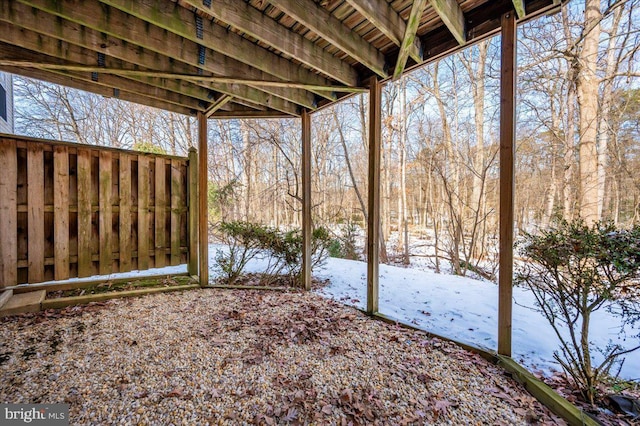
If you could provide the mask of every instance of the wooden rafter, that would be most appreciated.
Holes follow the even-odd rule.
[[[403,42],[407,25],[400,15],[392,8],[386,0],[346,0],[350,5],[372,23],[396,45],[400,47]],[[419,38],[414,38],[413,42],[408,49],[409,56],[418,63],[422,61],[422,48]]]
[[[0,59],[0,65],[11,66],[15,66],[29,68],[53,69],[72,71],[99,72],[109,74],[128,76],[153,77],[154,78],[184,80],[198,82],[226,83],[265,87],[297,88],[318,91],[329,91],[351,93],[367,93],[368,89],[361,87],[337,86],[320,86],[294,82],[272,81],[251,80],[238,77],[224,77],[208,76],[196,74],[187,74],[169,73],[145,70],[135,70],[112,67],[104,67],[68,64],[56,64],[14,60]]]
[[[346,26],[326,10],[311,0],[270,0],[270,3],[277,7],[346,53],[360,62],[381,77],[386,77],[384,56],[359,35]]]
[[[1,65],[7,66],[67,71],[102,72],[102,68],[98,67],[91,69],[86,69],[75,64],[90,57],[97,58],[97,53],[84,48],[61,41],[57,43],[42,43],[42,38],[37,33],[27,30],[19,29],[14,26],[7,26],[0,33],[0,41],[9,44],[25,49],[25,55],[20,55],[22,60],[16,61],[5,59],[0,60]],[[141,87],[152,86],[178,94],[182,94],[209,103],[215,94],[211,90],[191,83],[178,80],[155,78],[148,78],[149,76],[130,74],[126,78],[140,83]],[[112,67],[126,67],[126,62],[109,57],[105,57],[105,65]],[[38,52],[50,57],[39,56],[40,61],[26,61],[27,52]],[[55,58],[58,62],[47,67],[40,65],[45,58],[48,64]],[[17,57],[20,52],[16,51],[13,56]],[[73,61],[72,65],[65,61]],[[3,58],[10,58],[6,54]],[[32,59],[36,58],[31,54]]]
[[[406,26],[403,40],[400,49],[394,72],[394,79],[395,79],[401,76],[405,68],[407,60],[409,56],[411,47],[413,46],[416,39],[416,34],[420,20],[425,8],[427,0],[415,0],[412,6],[408,22]]]
[[[10,67],[0,67],[4,71],[35,79],[44,81],[98,94],[109,98],[113,98],[115,94],[113,88],[98,85],[67,75],[56,74],[46,71],[34,69],[25,69]],[[139,104],[187,115],[192,115],[194,111],[186,107],[176,105],[172,103],[150,98],[136,94],[131,94],[125,91],[120,91],[117,98]]]
[[[329,84],[329,81],[316,74],[296,65],[272,52],[255,44],[209,20],[202,20],[202,25],[200,30],[193,13],[176,3],[170,2],[163,2],[161,7],[149,5],[143,2],[127,0],[100,0],[102,2],[153,25],[157,26],[198,44],[209,48],[221,54],[286,81],[297,81],[301,80],[320,85]],[[306,107],[315,108],[313,93],[298,93],[300,99],[295,102]],[[307,97],[307,103],[302,99],[303,95]],[[215,55],[216,60],[221,55]],[[290,91],[296,93],[296,89]]]
[[[291,31],[263,13],[246,3],[235,0],[217,0],[208,6],[204,2],[195,0],[184,0],[185,3],[214,17],[238,29],[263,42],[273,46],[284,53],[330,77],[347,85],[357,85],[357,75],[354,69],[301,35]]]
[[[232,96],[227,95],[223,95],[221,98],[211,104],[211,105],[205,112],[205,116],[208,118],[212,115],[217,111],[222,109],[225,105],[233,99]]]
[[[524,18],[526,14],[525,5],[525,0],[512,0],[517,16],[519,19]]]
[[[205,60],[205,64],[199,64],[198,45],[179,36],[114,9],[110,9],[106,14],[96,14],[93,10],[102,10],[108,6],[95,6],[97,2],[87,1],[80,5],[69,6],[64,2],[53,3],[42,0],[21,1],[21,2],[47,13],[43,17],[49,20],[35,20],[33,11],[30,7],[24,16],[7,14],[12,23],[20,19],[20,25],[38,32],[40,26],[59,26],[59,20],[50,16],[49,12],[64,18],[63,25],[68,21],[68,29],[61,35],[75,39],[72,28],[89,28],[93,30],[93,40],[102,40],[97,43],[98,49],[107,50],[110,55],[115,51],[124,54],[128,60],[156,70],[161,63],[170,67],[172,57],[183,63],[215,73],[227,70],[235,70],[239,73],[253,74],[255,70],[261,79],[265,74],[229,58],[218,55],[215,60]],[[267,105],[286,113],[297,115],[299,108],[289,101],[278,96],[296,95],[296,91],[286,91],[275,88],[268,93],[245,86],[217,85],[212,89],[226,94],[255,103]],[[155,53],[146,55],[150,64],[140,64],[136,45]],[[99,33],[103,33],[117,40],[114,47],[104,43]],[[209,58],[214,58],[214,52],[206,49]],[[111,21],[120,22],[117,26],[110,25]],[[5,2],[0,2],[3,10]],[[173,50],[172,46],[181,46]],[[104,44],[105,48],[100,48]]]
[[[458,42],[460,45],[466,43],[465,24],[464,15],[457,0],[429,0],[429,2],[433,8],[438,14],[443,22]]]

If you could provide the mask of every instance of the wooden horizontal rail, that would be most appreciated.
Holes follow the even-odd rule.
[[[28,259],[22,258],[17,261],[18,268],[24,268],[28,267]],[[44,257],[44,265],[47,266],[54,265],[54,257]],[[78,262],[78,255],[69,256],[69,263],[73,264]],[[120,256],[120,252],[112,252],[112,260],[118,260]],[[100,261],[100,256],[95,254],[91,256],[91,261],[96,262]],[[180,254],[188,253],[188,247],[180,247],[179,250]],[[131,258],[138,258],[138,251],[131,251]],[[149,251],[149,257],[154,257],[158,251],[154,250]],[[171,255],[171,248],[164,248],[165,255]]]
[[[137,276],[122,278],[105,278],[82,281],[69,281],[34,284],[25,284],[6,288],[12,290],[16,294],[34,291],[38,290],[57,291],[80,289],[89,287],[105,283],[119,284],[136,281],[153,280],[161,279],[164,277],[179,277],[186,276],[188,273],[177,273],[169,275],[163,274],[141,276]],[[197,279],[191,279],[197,283]]]
[[[57,309],[69,306],[109,300],[113,299],[129,297],[136,297],[150,294],[198,289],[201,287],[197,284],[188,284],[190,285],[177,286],[159,287],[147,289],[126,291],[117,291],[90,295],[58,298],[54,299],[45,299],[41,305],[43,310],[46,309]]]

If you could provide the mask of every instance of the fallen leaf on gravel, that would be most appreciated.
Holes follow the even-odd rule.
[[[326,414],[328,415],[332,414],[333,408],[331,405],[328,404],[323,406],[321,411]]]
[[[183,394],[183,389],[181,388],[174,388],[173,390],[169,392],[164,395],[165,398],[176,397],[181,397],[185,394]]]

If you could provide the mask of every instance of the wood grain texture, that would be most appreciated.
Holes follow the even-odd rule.
[[[198,186],[198,213],[199,266],[200,286],[207,286],[209,281],[208,258],[209,254],[208,247],[208,169],[208,159],[207,154],[208,150],[207,127],[207,121],[206,116],[202,113],[198,113],[198,161],[199,165]]]
[[[9,139],[5,139],[0,141],[0,175],[0,242],[0,288],[15,285],[17,281],[17,164],[16,141]]]
[[[36,283],[44,281],[44,257],[45,259],[44,246],[45,235],[44,228],[44,155],[41,144],[30,144],[27,148],[28,203],[28,283]]]
[[[311,117],[307,111],[302,113],[301,123],[302,121],[302,168],[301,172],[302,178],[302,260],[301,281],[302,287],[306,290],[311,290],[311,275],[312,251],[311,247],[312,231],[311,198]]]
[[[170,235],[171,265],[176,265],[180,264],[180,259],[181,255],[180,248],[181,222],[180,223],[182,205],[184,198],[184,189],[182,183],[181,163],[177,160],[171,160],[171,172],[170,205],[171,209],[170,224]]]
[[[119,159],[119,272],[126,272],[131,270],[131,254],[132,250],[131,243],[131,157],[126,154],[120,154]]]
[[[367,233],[367,312],[371,314],[378,312],[379,298],[379,266],[380,222],[380,162],[382,90],[381,85],[373,76],[369,81],[370,88],[369,103],[369,142],[368,165],[368,210]]]
[[[138,254],[137,258],[138,264],[138,270],[142,270],[149,269],[149,202],[150,190],[149,185],[150,181],[149,170],[149,158],[142,155],[138,157]]]
[[[498,354],[511,357],[512,345],[512,304],[513,262],[515,178],[514,161],[515,151],[516,75],[516,31],[515,14],[511,12],[502,17],[500,97],[500,152],[499,163],[500,167],[499,176],[500,187],[499,202],[499,290],[498,313]]]
[[[113,194],[112,183],[113,185],[112,166],[112,154],[101,150],[99,158],[99,237],[100,241],[99,272],[102,275],[112,274],[113,270],[112,245],[112,212],[113,202],[112,198]]]
[[[78,150],[77,154],[78,186],[77,190],[78,194],[78,277],[86,277],[91,276],[93,271],[92,258],[92,227],[91,180],[92,171],[91,170],[91,150],[82,148]]]
[[[193,147],[189,149],[188,160],[188,272],[190,276],[198,275],[198,214],[199,210],[198,205],[198,158],[197,151]]]
[[[55,260],[54,271],[54,276],[55,280],[63,280],[69,278],[69,159],[68,148],[64,146],[54,146],[53,154],[54,168],[54,179],[53,183],[54,193],[54,256]]]
[[[164,158],[156,158],[155,161],[155,267],[157,268],[166,266],[165,252],[166,244],[166,231],[165,231],[167,195],[166,190],[166,163]]]

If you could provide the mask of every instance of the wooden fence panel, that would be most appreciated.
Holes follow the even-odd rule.
[[[187,187],[192,171],[186,158],[158,155],[14,136],[0,135],[0,260],[0,287],[101,274],[108,274],[184,263],[190,256],[191,244],[189,231],[194,225],[190,219]]]

